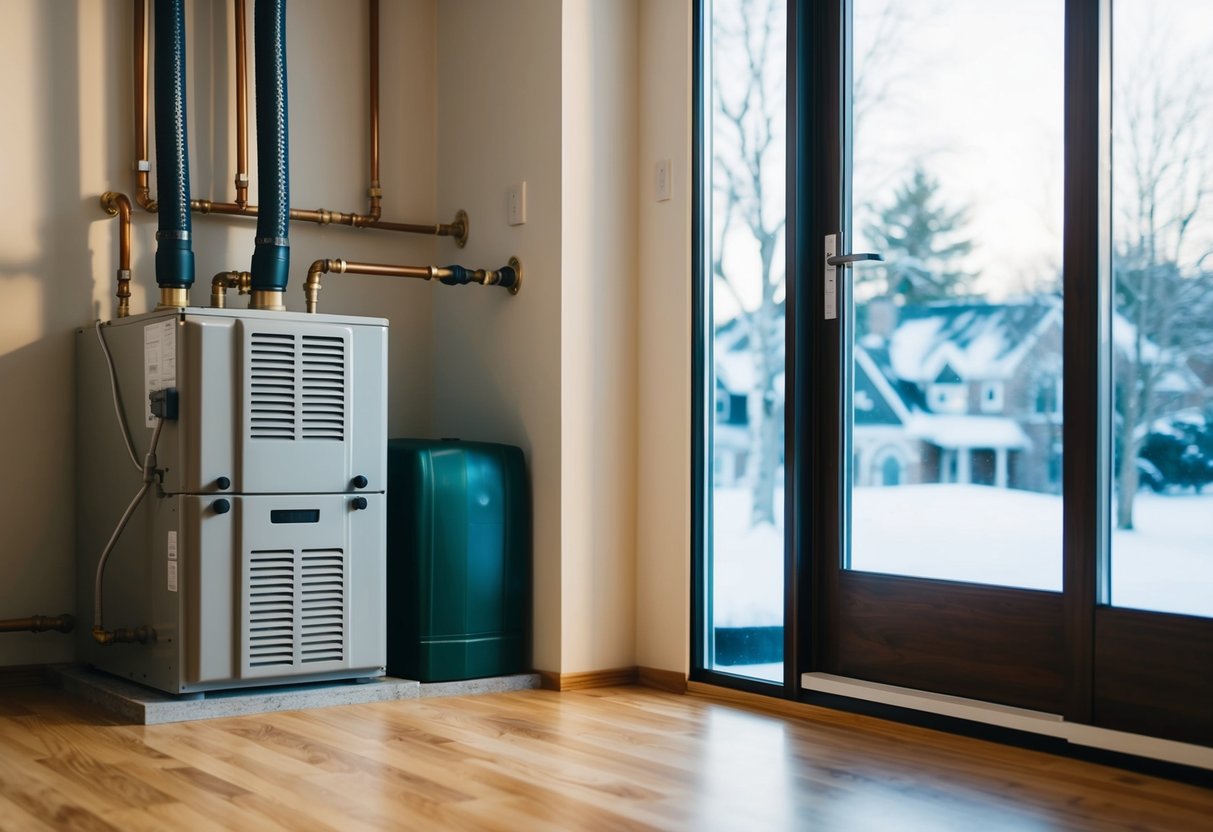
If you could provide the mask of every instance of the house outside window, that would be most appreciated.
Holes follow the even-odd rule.
[[[980,391],[980,408],[983,413],[1001,413],[1004,406],[1004,387],[1002,381],[988,381],[981,384]]]
[[[962,383],[938,383],[930,385],[928,399],[931,410],[938,413],[964,413],[967,409],[967,392],[966,385]]]

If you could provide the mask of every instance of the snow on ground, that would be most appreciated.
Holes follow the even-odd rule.
[[[929,484],[886,488],[856,488],[853,493],[853,569],[1056,591],[1061,590],[1061,497],[985,486]],[[1112,602],[1119,606],[1213,616],[1213,495],[1140,493],[1135,504],[1135,531],[1113,531]],[[748,528],[749,492],[745,489],[716,489],[715,498],[714,626],[719,627],[778,626],[782,624],[783,566],[782,524]]]

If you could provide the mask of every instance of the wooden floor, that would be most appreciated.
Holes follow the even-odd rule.
[[[150,727],[117,725],[96,710],[47,687],[0,688],[0,827],[6,830],[379,829],[619,830],[632,829],[752,830],[806,829],[883,830],[1213,829],[1213,791],[1053,756],[825,710],[800,718],[775,716],[702,699],[635,687],[560,693],[540,691],[374,704]]]

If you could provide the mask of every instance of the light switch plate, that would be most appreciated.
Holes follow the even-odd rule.
[[[512,184],[507,190],[507,223],[512,226],[526,224],[526,181]]]
[[[671,199],[672,189],[672,168],[671,159],[660,159],[656,164],[655,181],[655,197],[657,201],[667,201]]]

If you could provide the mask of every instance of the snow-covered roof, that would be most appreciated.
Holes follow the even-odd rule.
[[[961,300],[903,307],[899,311],[899,323],[889,341],[889,353],[893,372],[897,377],[927,385],[948,366],[964,380],[1005,380],[1013,377],[1022,359],[1049,325],[1062,323],[1060,298],[1042,295],[1023,301],[998,304]]]
[[[732,351],[718,351],[715,357],[716,374],[717,378],[730,391],[736,393],[747,393],[755,388],[756,382],[756,373],[753,358],[749,351],[736,352]]]
[[[964,448],[1021,450],[1030,447],[1031,442],[1017,422],[1010,418],[991,416],[932,414],[921,413],[914,416],[908,424],[908,431],[911,435],[943,448]]]
[[[853,408],[856,425],[873,424],[906,424],[912,416],[904,398],[895,388],[895,382],[890,379],[868,351],[857,345],[854,350],[855,367]]]

